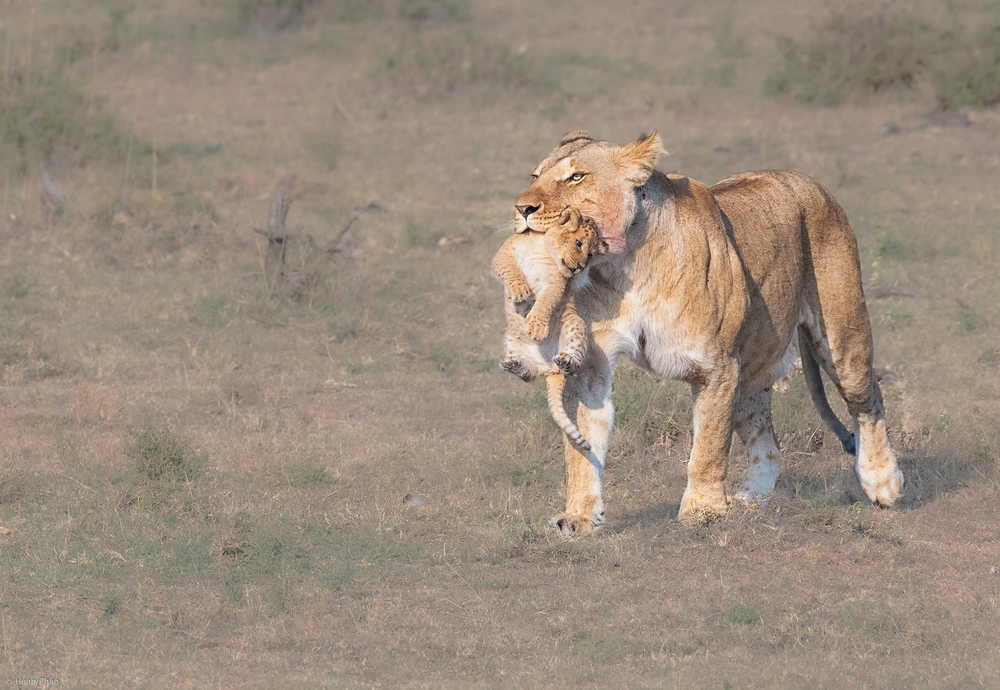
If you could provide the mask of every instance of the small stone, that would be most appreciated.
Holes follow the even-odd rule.
[[[891,136],[898,134],[902,131],[900,127],[897,123],[889,121],[884,124],[881,128],[881,134],[886,137]]]

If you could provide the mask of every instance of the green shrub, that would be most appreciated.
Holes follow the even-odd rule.
[[[133,441],[125,448],[125,455],[135,462],[135,466],[140,476],[151,480],[186,481],[196,477],[207,463],[207,456],[195,453],[192,449],[189,442],[173,433],[167,425],[158,426],[147,422],[142,428],[129,431]]]
[[[949,108],[966,106],[981,107],[1000,103],[1000,17],[977,30],[973,41],[966,41],[963,31],[956,39],[954,49],[944,54],[934,62],[930,75],[935,94],[943,108]]]
[[[976,31],[974,39],[970,41],[964,26],[956,23],[941,29],[920,16],[905,11],[892,14],[882,11],[874,14],[855,16],[837,13],[813,29],[813,36],[801,43],[788,36],[779,36],[776,44],[781,57],[780,65],[764,80],[763,89],[766,95],[787,94],[803,102],[834,106],[852,93],[876,93],[897,89],[906,90],[929,82],[942,108],[965,106],[983,107],[1000,101],[1000,17],[995,18]]]
[[[14,177],[22,177],[28,174],[30,165],[56,157],[66,158],[70,163],[83,166],[93,161],[124,161],[128,145],[128,137],[114,117],[97,109],[92,112],[88,100],[73,82],[57,74],[45,76],[20,72],[13,75],[14,87],[0,93],[0,164]]]
[[[302,25],[309,21],[326,19],[354,24],[367,19],[380,17],[383,13],[383,0],[233,0],[232,9],[239,27],[244,30],[254,27],[278,31]],[[403,5],[413,5],[412,1]]]
[[[787,36],[778,36],[777,46],[782,58],[782,65],[764,81],[764,93],[770,95],[786,93],[801,101],[835,106],[850,92],[876,92],[898,87],[911,87],[917,83],[921,74],[930,67],[934,29],[920,18],[907,14],[889,16],[879,13],[860,17],[836,14],[815,28],[811,40],[802,44]]]
[[[319,4],[316,0],[235,0],[234,7],[237,19],[241,26],[246,27],[256,24],[267,28],[284,29],[302,22],[311,6]]]

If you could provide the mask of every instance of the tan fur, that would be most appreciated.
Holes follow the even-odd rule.
[[[567,414],[563,405],[565,374],[571,373],[583,363],[586,345],[586,326],[576,312],[569,280],[584,271],[591,257],[605,252],[608,246],[601,241],[596,224],[592,219],[582,218],[578,210],[568,207],[540,216],[536,223],[538,230],[512,236],[501,246],[493,260],[493,271],[504,283],[507,325],[504,356],[500,367],[529,382],[539,375],[546,375],[549,408],[554,420],[576,447],[586,453],[591,447]],[[534,294],[533,305],[527,301]]]
[[[534,171],[535,180],[516,202],[515,231],[538,230],[537,221],[570,205],[596,220],[611,250],[592,261],[575,297],[577,312],[590,326],[593,340],[578,375],[567,378],[564,399],[593,450],[585,456],[566,443],[567,510],[550,521],[564,531],[589,531],[605,522],[600,482],[613,418],[611,382],[618,357],[625,355],[657,376],[689,382],[694,396],[694,440],[679,517],[692,520],[726,511],[728,500],[724,486],[732,434],[737,431],[750,450],[750,469],[738,496],[744,500],[765,499],[778,477],[778,450],[770,415],[770,387],[790,373],[795,358],[791,340],[796,331],[816,366],[805,368],[814,400],[828,424],[835,419],[817,382],[819,366],[828,373],[856,421],[857,473],[870,500],[888,506],[901,496],[903,479],[886,436],[882,398],[872,370],[872,336],[863,294],[856,241],[842,209],[824,188],[804,175],[780,171],[740,173],[710,188],[683,176],[659,173],[654,166],[662,148],[655,133],[624,146],[596,140],[585,132],[576,132],[564,139]],[[847,448],[850,437],[842,425],[836,431]]]

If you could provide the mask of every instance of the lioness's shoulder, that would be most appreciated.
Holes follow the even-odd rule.
[[[676,173],[663,174],[660,182],[667,194],[671,196],[678,218],[690,221],[697,219],[711,219],[719,222],[719,210],[712,191],[704,184],[686,176]]]

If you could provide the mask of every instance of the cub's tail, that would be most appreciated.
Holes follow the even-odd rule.
[[[820,416],[841,442],[844,452],[850,455],[857,455],[855,436],[844,425],[830,407],[821,377],[820,367],[816,358],[808,335],[800,325],[798,339],[803,371],[809,393]]]
[[[559,427],[576,447],[585,452],[589,452],[592,448],[566,413],[563,403],[563,392],[565,384],[565,375],[561,373],[553,373],[546,376],[548,404],[551,415]]]

